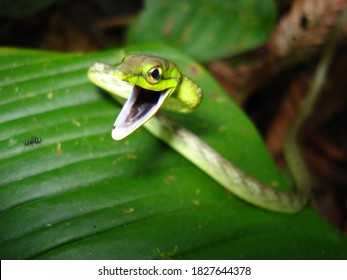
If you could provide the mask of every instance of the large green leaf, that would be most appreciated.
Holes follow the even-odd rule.
[[[266,42],[272,30],[276,15],[275,5],[272,0],[193,0],[189,1],[185,0],[166,0],[162,1],[150,0],[146,0],[144,10],[128,31],[127,37],[128,43],[164,42],[182,50],[199,61],[210,61],[214,59],[232,55],[252,49]]]
[[[85,55],[65,54],[2,48],[0,54],[0,258],[5,259],[146,259],[165,258],[196,259],[243,258],[247,259],[268,258],[347,258],[347,239],[319,218],[310,207],[294,215],[273,213],[250,205],[228,193],[211,179],[167,146],[153,137],[143,127],[121,143],[113,141],[110,134],[114,119],[120,107],[104,92],[89,82],[86,77],[87,68],[95,61],[117,62],[128,52],[143,52],[157,54],[177,62],[183,72],[199,83],[206,94],[203,103],[197,111],[190,115],[171,115],[178,121],[182,123],[240,167],[266,183],[279,184],[283,182],[255,129],[244,115],[203,68],[178,52],[160,45],[154,45]],[[23,142],[39,136],[43,142],[26,146]]]

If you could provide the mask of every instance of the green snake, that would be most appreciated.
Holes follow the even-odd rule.
[[[155,136],[165,142],[175,150],[201,169],[226,189],[245,201],[268,210],[285,213],[294,213],[302,209],[308,202],[310,195],[311,180],[309,171],[301,155],[296,138],[300,128],[312,111],[327,74],[328,68],[342,29],[347,20],[347,6],[345,6],[332,32],[314,76],[313,81],[296,119],[286,138],[284,150],[287,162],[296,184],[296,190],[292,192],[283,191],[263,184],[250,176],[235,166],[194,134],[179,124],[171,120],[162,113],[157,113],[161,108],[182,113],[188,113],[194,110],[200,103],[202,99],[202,91],[200,87],[181,73],[176,64],[165,59],[151,55],[139,54],[128,55],[115,67],[99,62],[95,63],[88,71],[88,77],[94,83],[107,91],[118,101],[124,105],[113,126],[112,137],[116,140],[120,140],[127,136],[143,125]]]
[[[171,120],[162,113],[158,113],[160,108],[183,113],[188,113],[194,110],[200,103],[202,99],[202,91],[200,87],[181,73],[177,65],[163,58],[150,55],[138,54],[127,55],[116,67],[99,62],[95,63],[88,71],[88,77],[93,83],[109,92],[117,100],[124,105],[113,126],[112,137],[116,140],[121,140],[143,125],[154,135],[162,140],[205,172],[226,189],[251,204],[273,211],[288,213],[293,213],[298,211],[306,205],[310,192],[310,183],[309,176],[296,144],[295,138],[297,127],[289,139],[290,153],[289,160],[296,180],[297,188],[295,192],[283,191],[263,184],[245,173],[230,162],[194,134],[179,124]]]
[[[109,92],[118,101],[124,105],[113,126],[112,137],[116,140],[121,140],[143,125],[154,135],[165,142],[175,150],[189,160],[214,179],[226,189],[242,199],[254,205],[277,212],[290,213],[297,212],[305,206],[309,198],[310,190],[310,178],[295,141],[295,137],[298,127],[288,138],[287,145],[290,151],[288,159],[296,182],[296,192],[283,191],[261,183],[235,166],[189,130],[158,112],[161,108],[182,113],[188,113],[194,110],[200,103],[202,99],[202,89],[194,82],[182,74],[177,65],[163,58],[151,55],[139,54],[132,54],[127,56],[115,67],[99,62],[95,63],[88,71],[88,77],[93,83]]]

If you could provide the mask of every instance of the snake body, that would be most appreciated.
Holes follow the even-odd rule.
[[[301,155],[297,140],[297,134],[305,121],[312,111],[327,74],[329,65],[340,34],[347,21],[347,6],[345,6],[332,32],[314,76],[311,86],[303,103],[300,111],[286,138],[284,150],[288,166],[292,173],[296,186],[296,190],[292,192],[283,191],[263,184],[239,169],[194,134],[157,111],[162,107],[166,109],[184,113],[192,112],[200,103],[202,99],[202,91],[199,86],[181,73],[176,64],[165,59],[150,55],[141,54],[127,55],[116,68],[103,63],[96,63],[88,70],[88,77],[94,83],[107,91],[118,101],[122,104],[126,101],[116,121],[112,131],[112,136],[115,140],[119,140],[134,132],[138,128],[144,125],[153,135],[162,140],[213,178],[226,189],[242,199],[252,204],[268,210],[285,213],[294,213],[302,209],[308,202],[310,195],[311,180],[309,171]]]
[[[296,180],[296,191],[292,192],[284,191],[263,184],[236,167],[197,136],[179,124],[173,121],[158,111],[161,107],[165,109],[185,113],[191,112],[199,105],[202,99],[202,91],[199,86],[183,75],[175,64],[163,58],[149,55],[135,54],[126,56],[118,66],[114,67],[98,62],[89,69],[88,76],[92,82],[109,92],[112,96],[123,104],[126,101],[113,127],[112,135],[115,140],[122,139],[143,125],[154,135],[166,143],[210,176],[226,189],[251,204],[273,211],[287,213],[293,213],[298,211],[306,205],[310,194],[310,178],[305,163],[302,158],[296,140],[296,135],[300,125],[295,126],[290,133],[287,142],[289,154],[287,159]]]

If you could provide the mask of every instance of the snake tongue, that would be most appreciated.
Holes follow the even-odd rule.
[[[149,120],[161,107],[168,96],[169,90],[161,91],[153,91],[147,90],[135,85],[131,95],[124,105],[114,124],[112,132],[112,138],[115,140],[120,140],[124,138],[130,134]]]

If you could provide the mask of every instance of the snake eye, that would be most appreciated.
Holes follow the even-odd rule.
[[[151,84],[155,84],[161,79],[162,75],[162,68],[158,66],[156,66],[147,71],[147,72],[145,77],[147,82]]]

